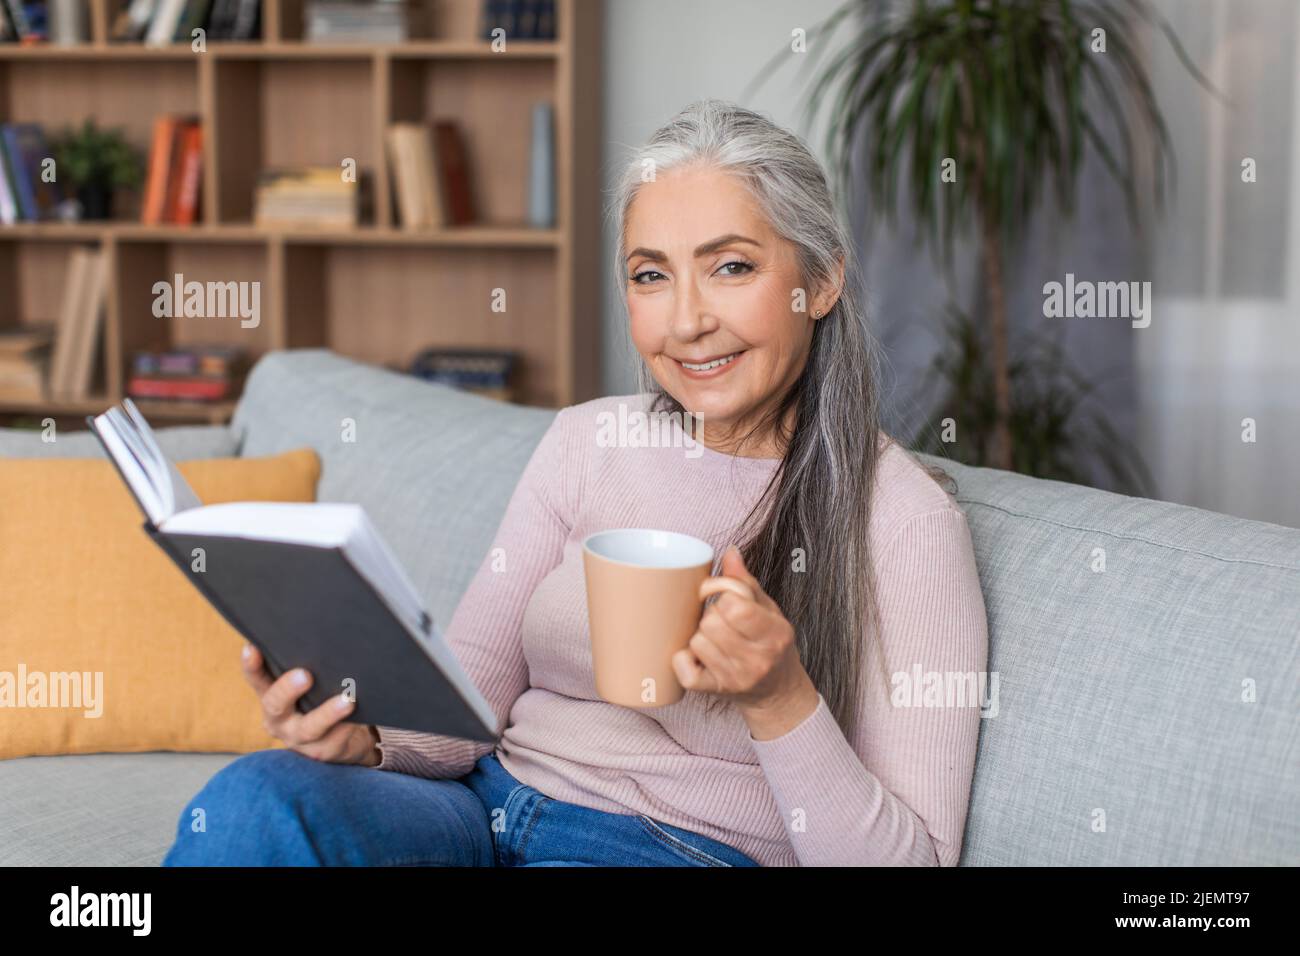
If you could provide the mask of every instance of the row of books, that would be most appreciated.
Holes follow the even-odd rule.
[[[0,401],[29,401],[43,398],[53,332],[52,326],[44,324],[0,329]]]
[[[126,393],[133,398],[159,400],[212,402],[225,400],[236,396],[249,364],[247,352],[239,347],[220,345],[197,345],[165,351],[138,351],[133,355],[131,372],[127,382]]]
[[[262,0],[129,0],[121,5],[110,29],[112,42],[140,42],[153,46],[192,41],[195,30],[202,29],[208,41],[249,41],[261,36]],[[400,43],[426,32],[418,17],[422,9],[403,0],[307,0],[303,13],[305,41],[321,43]],[[0,0],[0,42],[40,43],[52,40],[59,43],[88,43],[88,12],[83,0]],[[481,0],[480,37],[491,40],[499,29],[508,39],[555,40],[556,0]]]
[[[56,322],[37,324],[0,332],[0,397],[6,400],[83,399],[89,396],[94,380],[95,359],[100,350],[100,335],[107,295],[106,256],[100,251],[77,247],[70,253],[60,312]]]
[[[152,225],[167,224],[189,225],[197,221],[200,207],[200,191],[202,168],[203,140],[201,123],[195,117],[176,114],[166,114],[156,118],[154,123],[142,204],[141,222]]]
[[[43,164],[52,155],[45,136],[39,124],[25,123],[2,123],[0,127],[0,224],[12,224],[18,221],[35,221],[52,217],[56,206],[64,197],[61,187],[44,174]]]
[[[361,185],[358,177],[345,177],[339,167],[298,166],[263,170],[259,173],[254,200],[254,219],[257,225],[297,225],[326,228],[350,228],[359,224],[362,213]]]
[[[477,220],[464,138],[457,124],[450,121],[438,121],[431,125],[416,123],[394,123],[386,130],[386,148],[399,222],[404,229],[415,229],[472,223]]]
[[[513,401],[516,393],[515,379],[520,360],[519,354],[515,351],[483,349],[447,349],[431,348],[421,352],[410,365],[409,373],[422,379],[505,401]]]
[[[207,40],[228,41],[245,41],[260,37],[261,0],[131,0],[120,11],[112,27],[110,37],[113,42],[142,42],[154,46],[179,42],[190,43],[196,29],[202,29]]]
[[[482,0],[481,35],[484,39],[492,39],[494,30],[502,29],[507,39],[552,40],[556,39],[556,21],[555,0]]]
[[[23,0],[0,0],[0,42],[14,42],[29,43],[44,42],[50,38],[51,26],[48,15],[49,11],[44,2],[39,3],[23,2]]]
[[[414,11],[405,3],[398,0],[309,0],[304,13],[304,35],[307,42],[326,43],[363,42],[368,43],[399,43],[408,40],[418,28],[413,22]]]

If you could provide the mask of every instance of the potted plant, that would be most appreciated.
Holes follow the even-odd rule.
[[[1071,216],[1084,147],[1091,146],[1123,190],[1130,221],[1137,221],[1139,152],[1149,143],[1157,210],[1163,205],[1165,159],[1174,166],[1168,132],[1148,79],[1143,53],[1132,40],[1137,19],[1146,20],[1164,33],[1182,63],[1206,89],[1216,92],[1191,62],[1168,23],[1141,0],[848,0],[810,34],[808,49],[818,68],[808,99],[808,117],[828,108],[826,147],[841,198],[852,185],[850,170],[855,146],[865,142],[865,183],[874,206],[888,222],[896,217],[900,175],[910,179],[910,203],[919,239],[923,233],[950,269],[952,238],[973,220],[980,249],[986,301],[981,351],[988,355],[990,417],[982,464],[1012,470],[1016,459],[1011,427],[1015,409],[1005,301],[1005,249],[1021,237],[1046,181],[1055,190],[1063,217]],[[810,41],[831,35],[851,14],[862,14],[855,37],[838,45]],[[1118,126],[1123,149],[1114,151],[1100,131],[1113,120]],[[1082,93],[1090,86],[1099,94],[1099,105],[1091,105]]]
[[[75,197],[81,206],[81,218],[92,220],[112,218],[113,192],[118,189],[138,189],[143,179],[143,166],[140,154],[126,139],[120,129],[100,129],[92,119],[87,119],[80,129],[70,129],[52,144],[58,179]]]

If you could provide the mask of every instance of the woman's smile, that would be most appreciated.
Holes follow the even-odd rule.
[[[685,377],[699,380],[716,378],[724,374],[733,368],[744,354],[746,350],[742,350],[718,356],[696,360],[671,357]]]

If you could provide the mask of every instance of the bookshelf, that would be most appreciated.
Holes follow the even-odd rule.
[[[510,348],[521,354],[516,391],[523,404],[557,407],[594,397],[599,381],[600,154],[600,0],[557,0],[555,41],[508,40],[503,52],[476,38],[480,0],[424,0],[424,34],[402,44],[316,44],[302,41],[302,0],[264,0],[260,42],[210,42],[202,53],[183,43],[161,48],[109,43],[109,25],[126,0],[91,0],[91,41],[75,47],[0,45],[0,122],[37,122],[51,135],[92,116],[102,126],[120,126],[146,158],[154,117],[165,112],[199,116],[205,133],[200,218],[194,226],[140,224],[140,194],[118,194],[111,222],[22,222],[0,228],[0,328],[52,320],[58,315],[69,251],[79,245],[98,247],[107,258],[109,280],[107,308],[92,397],[76,401],[0,402],[0,420],[45,415],[72,422],[121,398],[132,351],[209,343],[239,344],[254,357],[273,349],[323,346],[363,361],[403,368],[423,347]],[[389,122],[455,119],[465,135],[480,223],[410,231],[399,226],[383,144]],[[369,218],[356,228],[261,227],[252,222],[253,186],[259,169],[274,165],[339,165],[349,158],[370,178],[375,201]],[[152,286],[180,272],[187,280],[260,282],[260,322],[245,329],[237,319],[154,317]],[[553,229],[526,224],[530,116],[533,102],[550,100],[555,116],[557,215]],[[138,402],[148,416],[171,421],[219,422],[229,419],[234,403]],[[492,309],[495,289],[505,291],[505,310]]]

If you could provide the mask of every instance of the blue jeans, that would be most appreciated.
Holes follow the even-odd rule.
[[[458,779],[432,780],[364,767],[319,762],[288,749],[257,751],[238,758],[212,777],[181,813],[176,840],[163,862],[164,866],[738,866],[758,866],[754,860],[724,843],[636,814],[609,813],[553,799],[511,777],[494,754],[484,755],[469,773]]]

